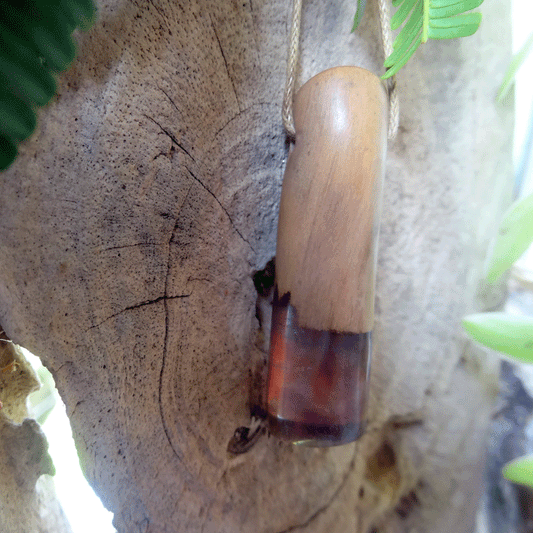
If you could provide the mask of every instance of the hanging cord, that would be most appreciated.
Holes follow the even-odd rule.
[[[291,138],[295,138],[295,130],[293,116],[293,98],[299,53],[300,30],[301,26],[302,0],[294,0],[290,36],[289,56],[287,67],[287,72],[282,111],[282,122],[288,136]],[[389,117],[388,136],[389,140],[393,140],[397,133],[399,121],[399,100],[396,85],[395,77],[393,76],[387,80],[387,88],[389,100]],[[392,32],[390,26],[390,15],[388,5],[388,0],[379,0],[379,6],[380,22],[382,33],[382,40],[385,57],[387,57],[393,52]]]
[[[289,137],[294,138],[295,134],[295,130],[293,116],[293,97],[297,67],[299,55],[299,47],[301,20],[302,4],[302,0],[293,0],[293,7],[292,20],[290,34],[290,40],[289,55],[287,67],[287,72],[282,112],[282,119],[284,127]]]
[[[393,140],[396,136],[399,124],[399,99],[396,84],[395,76],[391,76],[387,81],[387,88],[389,100],[389,116],[388,139]],[[379,11],[383,49],[385,58],[389,57],[393,51],[393,45],[392,32],[390,24],[390,15],[388,3],[389,0],[379,0]]]

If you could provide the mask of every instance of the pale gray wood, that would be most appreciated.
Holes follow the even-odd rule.
[[[286,149],[280,117],[285,70],[290,3],[278,0],[102,1],[100,19],[90,34],[80,36],[80,56],[73,69],[61,78],[59,98],[40,115],[40,128],[11,170],[3,175],[0,202],[0,322],[12,338],[45,359],[66,403],[85,472],[107,507],[114,512],[118,532],[337,532],[356,531],[458,533],[472,530],[483,466],[484,437],[496,388],[496,364],[473,350],[460,330],[460,317],[486,305],[486,292],[479,283],[487,241],[510,195],[512,108],[497,107],[493,98],[510,56],[509,1],[485,2],[483,28],[470,40],[428,43],[399,76],[401,117],[399,137],[389,148],[378,272],[370,431],[358,444],[329,450],[296,448],[263,437],[248,453],[232,458],[225,450],[234,430],[249,421],[248,397],[256,395],[254,374],[264,368],[265,356],[257,346],[256,295],[251,276],[274,254],[277,210]],[[381,59],[376,4],[370,1],[360,32],[349,34],[355,2],[304,2],[300,83],[330,66],[356,64],[379,73]],[[423,423],[401,428],[391,422],[412,418]]]

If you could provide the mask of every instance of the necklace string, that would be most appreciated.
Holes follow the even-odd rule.
[[[295,136],[295,131],[293,115],[293,100],[300,46],[299,45],[300,39],[302,4],[302,0],[293,0],[292,19],[289,40],[289,49],[286,79],[282,109],[282,122],[287,134],[292,140]],[[396,85],[395,76],[391,76],[386,82],[389,101],[389,115],[388,136],[389,140],[393,140],[397,133],[399,122],[399,99]],[[382,42],[385,57],[389,56],[393,50],[392,31],[390,27],[390,14],[388,0],[378,0]]]
[[[301,21],[302,0],[293,0],[293,8],[289,42],[289,53],[287,67],[287,72],[282,110],[282,122],[289,138],[295,138],[295,130],[293,116],[293,99],[296,76],[296,72],[299,56],[299,48]]]

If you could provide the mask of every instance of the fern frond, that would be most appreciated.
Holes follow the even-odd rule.
[[[1,0],[0,5],[0,171],[7,169],[17,156],[17,145],[31,135],[36,125],[36,107],[46,105],[56,92],[55,75],[69,67],[75,56],[76,48],[72,33],[76,28],[87,29],[93,24],[96,14],[96,7],[93,0],[41,0],[9,1]]]
[[[481,22],[481,13],[477,12],[471,13],[465,13],[482,5],[483,0],[393,0],[392,5],[398,8],[391,20],[391,29],[395,30],[401,27],[400,31],[393,44],[393,51],[385,61],[384,65],[387,71],[381,78],[385,79],[395,74],[404,66],[420,45],[430,39],[448,39],[469,36],[476,32]]]

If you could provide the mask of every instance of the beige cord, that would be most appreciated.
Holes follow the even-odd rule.
[[[295,131],[293,116],[293,98],[298,60],[299,56],[299,48],[302,6],[302,0],[293,0],[293,6],[292,21],[290,33],[289,55],[287,67],[287,73],[282,110],[282,121],[288,136],[294,139]],[[399,100],[394,75],[387,80],[387,87],[389,99],[389,118],[388,137],[390,141],[395,138],[398,129],[399,119]],[[389,56],[393,51],[392,32],[390,26],[390,14],[388,4],[388,0],[378,0],[379,4],[380,21],[382,33],[382,40],[385,57]]]
[[[299,55],[299,47],[302,5],[302,0],[293,0],[293,8],[292,21],[290,33],[289,55],[287,67],[287,73],[282,112],[282,122],[289,137],[294,138],[295,132],[293,117],[293,95],[295,83],[296,73]]]
[[[395,76],[391,76],[387,81],[387,87],[389,99],[389,119],[388,136],[389,140],[393,140],[396,136],[399,124],[399,99],[396,84]],[[385,58],[389,57],[393,51],[393,46],[392,31],[390,25],[390,14],[388,0],[378,0],[379,4],[379,11],[383,49]]]

